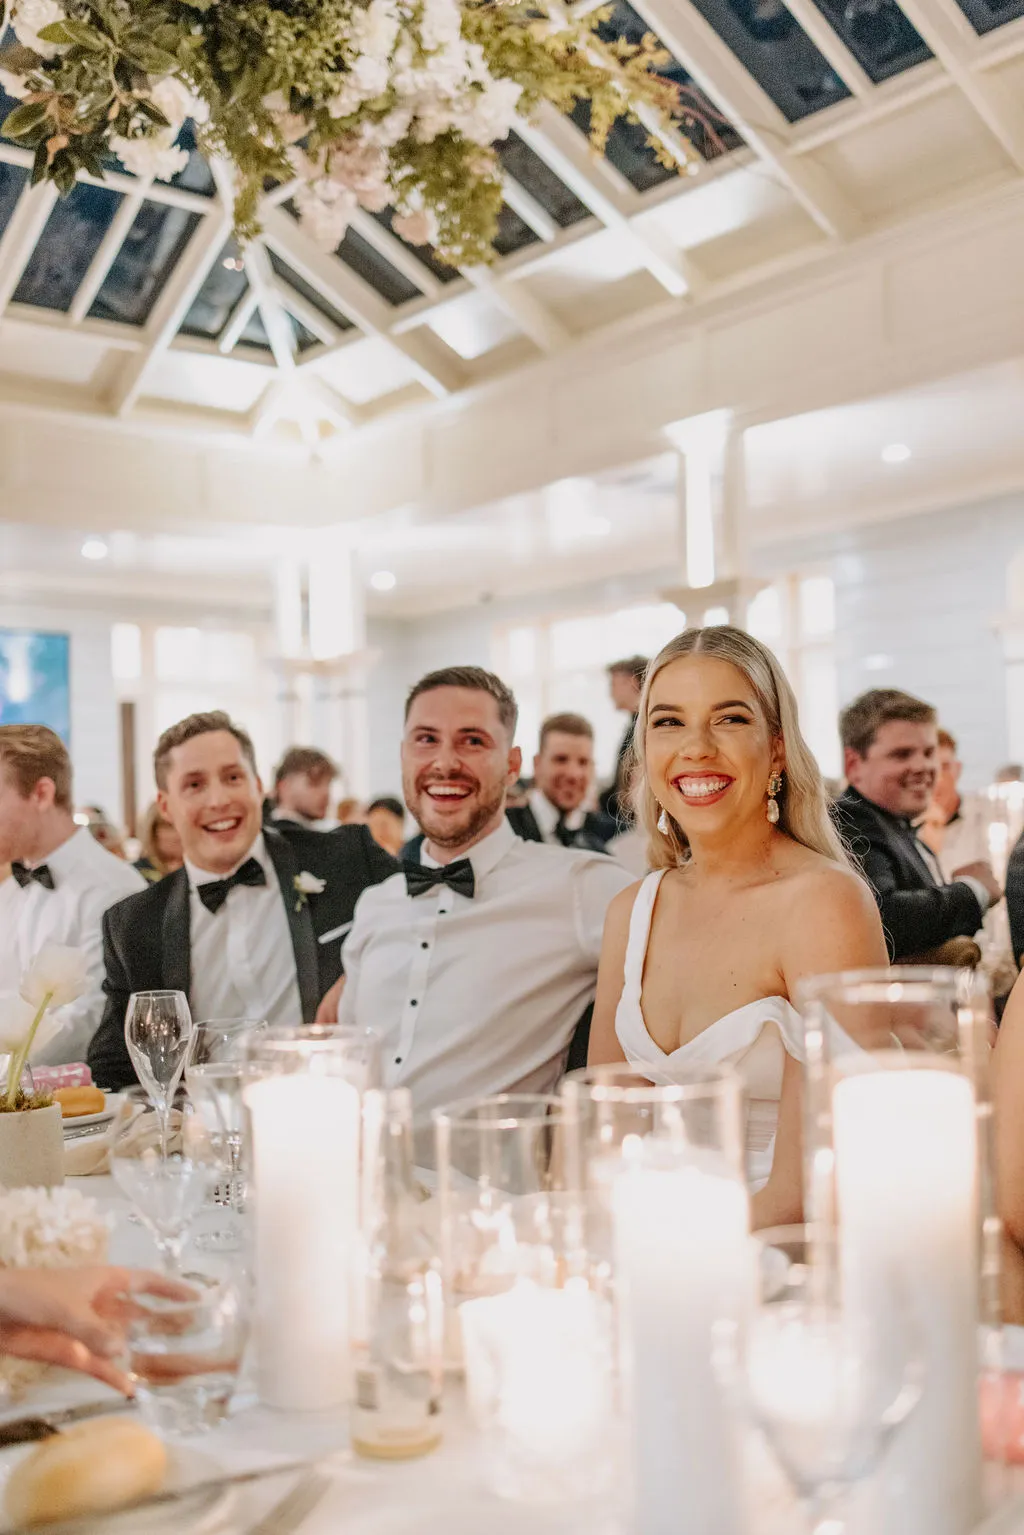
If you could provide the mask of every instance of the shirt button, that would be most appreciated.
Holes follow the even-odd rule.
[[[421,949],[426,950],[429,948],[429,941],[421,941]]]
[[[394,1059],[394,1063],[396,1066],[402,1064],[403,1057],[397,1055]]]
[[[418,1005],[418,999],[410,999],[410,1006],[414,1007]]]

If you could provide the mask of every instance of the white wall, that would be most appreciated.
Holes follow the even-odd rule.
[[[70,690],[71,752],[74,771],[74,795],[77,804],[95,803],[103,807],[115,820],[120,816],[121,788],[118,710],[111,664],[110,621],[101,613],[62,607],[23,604],[0,597],[0,626],[64,633],[70,635]]]

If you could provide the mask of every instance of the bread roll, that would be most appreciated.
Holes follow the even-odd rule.
[[[13,1470],[8,1481],[5,1504],[7,1514],[15,1527],[113,1511],[159,1491],[166,1475],[167,1453],[163,1442],[141,1424],[125,1416],[78,1424],[43,1441]]]
[[[63,1117],[72,1117],[103,1112],[106,1103],[105,1094],[97,1087],[89,1085],[58,1088],[52,1095],[55,1101],[60,1104]]]

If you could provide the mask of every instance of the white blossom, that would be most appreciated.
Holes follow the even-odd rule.
[[[159,129],[143,136],[130,138],[114,135],[110,141],[111,148],[128,171],[141,177],[168,180],[182,171],[188,163],[188,152],[175,146],[176,131],[173,127],[169,129]]]
[[[316,876],[307,871],[302,871],[294,878],[294,885],[297,892],[307,895],[322,893],[326,887],[326,880]]]
[[[369,6],[363,11],[357,10],[353,19],[353,40],[359,54],[385,60],[391,55],[398,37],[400,22],[392,0],[370,0]]]
[[[457,0],[423,0],[420,24],[420,38],[423,49],[428,53],[443,48],[461,37],[461,12]]]
[[[60,51],[58,45],[42,41],[37,34],[48,26],[65,19],[64,8],[55,0],[16,0],[12,20],[16,37],[21,44],[44,59],[53,59]]]
[[[23,99],[29,90],[28,77],[0,68],[0,85],[7,95],[16,99]]]
[[[150,92],[150,99],[176,130],[176,136],[187,117],[201,123],[208,118],[208,106],[195,97],[186,84],[175,76],[169,75],[157,82]]]
[[[432,244],[436,240],[438,231],[436,219],[430,210],[419,209],[405,213],[397,213],[392,222],[393,232],[411,245],[420,246]]]
[[[23,1047],[38,1009],[26,1001],[15,992],[0,994],[0,1054],[15,1054]],[[33,1043],[33,1051],[42,1050],[63,1028],[62,1021],[49,1012],[43,1017],[37,1029]],[[9,1062],[0,1075],[6,1076],[9,1069]]]
[[[89,973],[85,953],[77,947],[48,943],[40,949],[21,978],[20,996],[35,1009],[42,1007],[57,1008],[74,1001],[89,988]]]
[[[301,226],[318,247],[326,251],[334,251],[342,240],[359,202],[354,193],[328,181],[320,180],[313,184],[297,187],[294,200],[300,215]]]
[[[470,141],[482,146],[490,145],[494,140],[506,138],[516,120],[518,103],[523,87],[513,80],[491,78],[484,90],[467,93],[467,109],[453,116],[453,123]]]

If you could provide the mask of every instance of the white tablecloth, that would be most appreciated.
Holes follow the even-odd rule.
[[[619,1510],[604,1500],[584,1506],[543,1507],[499,1500],[482,1486],[475,1443],[467,1424],[461,1389],[455,1386],[445,1396],[445,1437],[439,1450],[420,1460],[382,1464],[355,1457],[348,1451],[348,1426],[345,1414],[289,1414],[262,1408],[243,1388],[230,1421],[191,1443],[228,1472],[332,1454],[330,1488],[297,1529],[304,1535],[410,1535],[521,1535],[622,1535],[625,1523]],[[128,1205],[107,1177],[68,1180],[115,1214],[110,1261],[140,1266],[153,1266],[156,1254],[145,1230],[126,1221]],[[751,1535],[804,1535],[804,1521],[791,1502],[780,1474],[768,1467],[760,1486]],[[107,1390],[95,1381],[63,1375],[34,1389],[16,1410],[8,1408],[3,1417],[101,1398]],[[277,1480],[236,1494],[217,1529],[242,1532],[251,1528],[288,1490],[292,1482]],[[986,1529],[983,1535],[1024,1535],[1024,1505],[1019,1515]],[[1024,1492],[1023,1477],[1015,1491]]]

